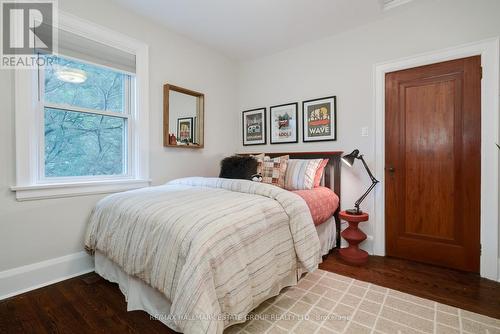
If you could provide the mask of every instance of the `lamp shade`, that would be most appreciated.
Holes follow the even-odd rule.
[[[345,155],[342,157],[342,161],[348,165],[350,167],[352,166],[355,160],[358,156],[359,155],[359,151],[360,150],[356,149],[354,151],[349,154]]]

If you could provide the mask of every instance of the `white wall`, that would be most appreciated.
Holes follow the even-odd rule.
[[[171,32],[162,27],[106,1],[90,0],[60,0],[59,5],[61,10],[123,33],[150,45],[150,176],[156,185],[177,177],[193,175],[209,176],[218,174],[218,163],[222,157],[235,151],[237,144],[233,139],[237,136],[235,128],[227,124],[237,124],[236,105],[236,64],[227,58]],[[83,236],[88,216],[95,203],[103,195],[37,201],[17,202],[14,195],[9,189],[15,182],[15,150],[13,84],[13,71],[0,70],[0,174],[0,271],[83,251]],[[163,84],[167,82],[205,93],[205,150],[166,148],[162,147],[162,118]]]
[[[305,151],[342,150],[348,152],[357,147],[364,154],[369,165],[374,166],[374,96],[373,68],[375,64],[480,40],[500,35],[500,0],[416,0],[409,4],[388,12],[383,19],[350,31],[266,57],[244,63],[240,68],[239,87],[239,110],[243,110],[289,102],[298,102],[317,97],[337,95],[338,129],[337,142],[307,143],[246,147],[240,146],[240,151]],[[342,209],[349,208],[371,182],[360,164],[356,164],[354,168],[342,170]],[[373,215],[374,199],[373,194],[362,204],[362,209]],[[373,220],[360,226],[370,237],[373,233]],[[365,126],[369,127],[369,137],[361,137],[361,129]],[[364,243],[366,249],[371,251],[371,242]],[[492,146],[492,154],[496,154]]]

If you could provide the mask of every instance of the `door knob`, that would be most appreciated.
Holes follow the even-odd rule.
[[[395,172],[395,168],[393,167],[387,167],[386,170],[390,173],[394,173]]]

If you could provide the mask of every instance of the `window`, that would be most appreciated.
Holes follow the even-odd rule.
[[[27,200],[112,192],[142,187],[149,185],[148,172],[149,168],[148,93],[148,49],[147,45],[123,35],[76,18],[59,14],[58,55],[39,55],[45,59],[37,70],[15,71],[16,131],[16,185],[10,188],[16,193],[17,200]]]
[[[67,177],[80,177],[126,175],[128,170],[127,165],[127,149],[129,145],[127,136],[131,102],[131,87],[132,76],[111,69],[61,57],[52,57],[52,62],[47,61],[43,73],[43,111],[44,135],[42,178]]]

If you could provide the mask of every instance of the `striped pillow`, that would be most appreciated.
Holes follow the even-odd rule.
[[[257,169],[257,173],[262,176],[262,182],[278,186],[284,189],[285,183],[285,174],[287,169],[287,165],[289,160],[289,155],[272,158],[268,157],[270,156],[266,156],[262,159],[258,159]]]
[[[313,188],[315,179],[316,173],[323,161],[323,159],[291,159],[288,163],[285,179],[285,189],[290,190],[309,190]]]

